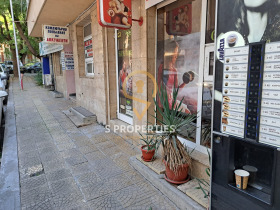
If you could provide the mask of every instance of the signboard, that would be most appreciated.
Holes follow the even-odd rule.
[[[86,58],[88,58],[93,57],[93,53],[92,42],[92,38],[89,39],[85,41],[84,42],[85,57]]]
[[[65,69],[68,70],[74,70],[74,62],[73,53],[69,52],[65,52]]]
[[[146,0],[145,3],[145,9],[147,9],[159,3],[165,1],[163,0]]]
[[[97,0],[98,20],[98,21],[101,26],[108,27],[113,27],[123,29],[127,29],[131,28],[132,22],[131,1],[132,0],[121,0],[123,1],[115,0]]]
[[[223,70],[223,98],[222,105],[221,128],[221,132],[240,137],[244,137],[245,111],[246,100],[247,82],[247,67],[249,47],[245,46],[246,47],[231,48],[233,49],[227,48],[224,52],[224,62],[225,64]]]
[[[49,44],[45,42],[40,42],[39,45],[40,56],[46,55],[52,53],[57,52],[63,50],[63,45],[59,44]]]
[[[47,25],[43,25],[43,38],[44,42],[48,43],[59,44],[69,44],[69,31],[68,27],[56,26]]]

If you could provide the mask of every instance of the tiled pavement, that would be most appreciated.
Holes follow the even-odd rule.
[[[21,203],[22,209],[133,209],[176,209],[176,206],[155,188],[129,165],[129,157],[136,154],[132,147],[120,137],[112,133],[106,134],[103,126],[95,124],[84,127],[78,128],[61,112],[75,105],[71,101],[60,98],[53,98],[49,91],[35,85],[31,76],[24,76],[24,91],[19,90],[18,81],[14,80],[12,83],[14,96],[16,119],[21,192]],[[44,168],[43,173],[30,177],[30,168],[40,166]]]

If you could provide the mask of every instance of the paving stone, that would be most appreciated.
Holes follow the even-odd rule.
[[[105,142],[97,143],[96,146],[102,151],[108,148],[116,146],[113,142],[109,141],[103,141]]]
[[[46,175],[48,181],[51,182],[57,181],[62,179],[66,179],[67,178],[72,177],[72,175],[69,169],[61,168],[63,169],[59,169],[51,172]]]
[[[94,152],[89,153],[85,155],[85,158],[89,161],[93,161],[105,158],[106,157],[102,152],[98,151],[94,151]]]
[[[19,163],[20,168],[25,168],[25,169],[41,164],[41,161],[39,157],[34,157],[32,158],[25,159],[21,159],[20,158]]]
[[[91,185],[97,182],[101,182],[101,179],[96,173],[92,172],[88,172],[90,173],[85,173],[78,176],[77,177],[78,182],[80,186],[84,186]]]
[[[68,164],[72,166],[80,164],[88,161],[87,159],[81,156],[73,156],[75,157],[70,157],[65,159],[65,160]]]
[[[108,185],[106,185],[106,183],[102,181],[98,182],[96,182],[84,187],[83,186],[80,188],[85,196],[86,200],[88,201],[99,197],[108,194],[112,192],[112,191]]]
[[[66,167],[64,161],[63,161],[60,159],[55,159],[50,161],[44,162],[43,161],[43,165],[45,173],[49,173],[49,172],[63,168],[65,168]]]
[[[128,176],[128,180],[129,179],[135,184],[137,184],[139,182],[146,182],[147,180],[140,174],[135,170],[133,169],[134,170],[127,171],[124,173],[127,178]]]
[[[48,199],[51,199],[52,195],[52,194],[48,186],[41,186],[39,187],[26,192],[21,192],[21,204],[24,208],[25,207],[32,205],[43,203]]]
[[[80,151],[80,150],[75,148],[73,149],[65,150],[60,152],[61,157],[66,158],[72,157],[75,156],[75,157],[79,156],[83,156],[83,155]]]
[[[73,178],[69,178],[67,179],[63,179],[55,182],[51,182],[50,185],[51,190],[54,195],[70,194],[74,193],[78,193],[79,191],[79,189],[75,182]]]
[[[138,189],[135,185],[131,185],[113,193],[116,198],[121,204],[124,208],[126,208],[131,205],[132,205],[135,200],[137,199],[138,193]]]
[[[105,209],[110,210],[108,209],[117,210],[122,210],[123,208],[123,207],[119,201],[112,195],[104,195],[106,196],[102,196],[96,199],[94,199],[88,202],[89,203],[88,206],[92,209],[99,210],[103,210]]]
[[[88,162],[86,162],[72,166],[70,166],[70,169],[73,175],[76,176],[80,174],[91,172],[93,169],[92,165]]]
[[[109,141],[108,140],[105,136],[99,135],[95,136],[94,136],[91,138],[89,139],[96,144],[103,142]]]
[[[72,143],[60,144],[57,145],[58,150],[61,151],[72,149],[77,147],[76,146],[72,141]]]
[[[87,154],[93,152],[98,151],[98,148],[96,146],[89,144],[85,146],[79,148],[79,152],[80,150],[83,154]]]
[[[41,153],[40,157],[42,162],[46,162],[51,161],[57,159],[61,158],[60,157],[60,154],[58,152],[54,151],[47,151],[49,152]]]
[[[42,174],[42,175],[37,176],[28,178],[28,179],[21,180],[20,184],[21,186],[21,192],[25,192],[44,185],[48,186],[47,185],[47,181],[46,176]]]
[[[119,147],[115,145],[115,146],[103,149],[102,152],[107,155],[110,156],[117,154],[122,152],[122,151]]]
[[[54,209],[54,204],[52,199],[47,199],[43,201],[35,204],[28,205],[22,208],[22,210],[54,210],[55,208]]]
[[[82,194],[77,192],[72,192],[74,193],[64,194],[58,194],[54,196],[53,196],[52,200],[53,199],[55,209],[71,209],[75,208],[84,204],[85,202],[83,199],[83,198]]]

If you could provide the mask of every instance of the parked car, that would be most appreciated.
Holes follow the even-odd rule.
[[[31,73],[40,72],[38,71],[42,70],[42,66],[40,62],[38,62],[33,65],[31,65],[26,68],[26,72]]]
[[[8,80],[7,82],[8,78],[6,73],[5,73],[3,68],[1,64],[0,66],[0,72],[1,80],[5,88],[4,91],[6,89],[8,85]]]
[[[4,64],[5,62],[5,66],[6,68],[9,72],[9,74],[13,74],[13,62],[11,61],[5,61]]]
[[[1,64],[3,68],[5,73],[6,73],[7,77],[7,79],[8,81],[10,77],[9,70],[5,67],[7,66],[3,63],[0,63]]]
[[[5,61],[5,65],[8,70],[9,70],[9,74],[13,74],[13,61]],[[23,65],[21,61],[20,62],[20,67],[21,71],[25,71],[24,72],[26,71],[26,67]]]

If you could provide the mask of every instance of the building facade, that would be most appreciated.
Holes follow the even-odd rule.
[[[76,1],[58,2],[50,0],[40,1],[30,0],[27,14],[29,35],[42,37],[42,24],[61,26],[68,26],[70,31],[70,40],[73,47],[74,71],[62,71],[60,67],[61,52],[57,52],[52,55],[52,61],[55,86],[56,90],[64,94],[66,98],[72,93],[76,93],[76,100],[77,106],[82,106],[97,115],[98,122],[114,129],[116,125],[120,126],[137,125],[145,125],[149,122],[156,123],[153,117],[155,106],[153,102],[153,94],[155,90],[155,83],[159,86],[164,85],[172,89],[173,84],[179,88],[179,100],[183,100],[183,106],[186,113],[196,114],[197,118],[193,123],[192,128],[182,132],[180,138],[189,146],[207,155],[206,149],[211,147],[211,123],[213,72],[215,25],[215,16],[216,0],[177,1],[171,0],[150,2],[142,0],[132,0],[131,12],[134,19],[144,18],[141,26],[135,21],[130,29],[125,30],[101,27],[98,22],[97,5],[95,1],[85,1],[81,3]],[[130,139],[134,139],[134,144],[139,145],[139,137],[137,132],[121,131],[115,130]],[[67,88],[72,83],[72,88],[70,92]],[[173,54],[177,57],[172,61]],[[133,77],[127,76],[132,73]]]

